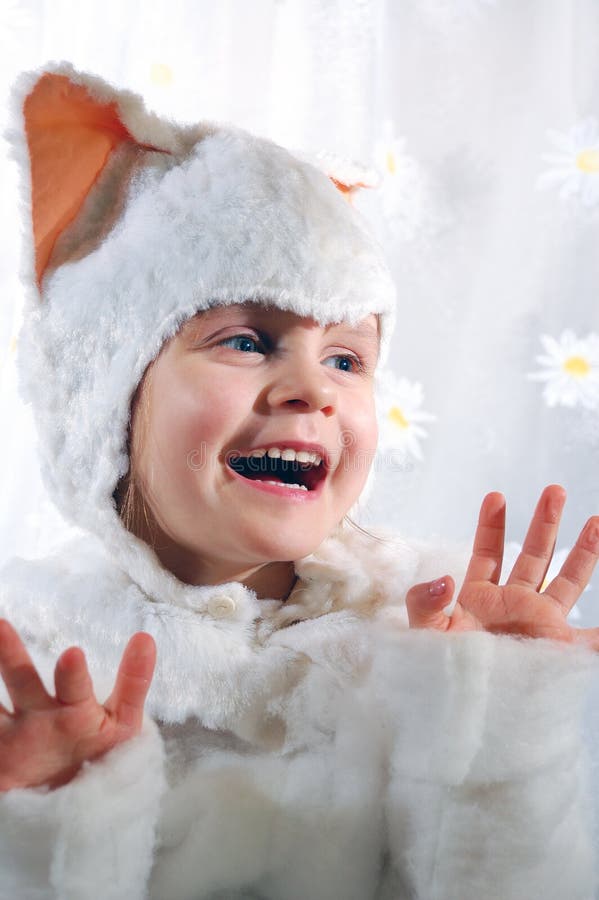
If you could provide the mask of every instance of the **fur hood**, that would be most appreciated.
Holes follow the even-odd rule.
[[[381,363],[386,355],[394,320],[395,287],[380,250],[357,211],[346,200],[338,181],[278,145],[231,126],[207,122],[185,127],[147,112],[141,98],[61,62],[22,75],[12,92],[13,121],[5,134],[19,168],[24,235],[22,273],[27,298],[17,352],[20,391],[32,408],[38,433],[42,479],[66,520],[99,536],[112,556],[150,593],[153,585],[143,583],[150,559],[146,545],[126,533],[115,510],[114,490],[129,468],[127,442],[131,399],[148,365],[187,319],[208,307],[254,300],[316,319],[323,325],[344,320],[354,324],[372,312],[381,316]],[[172,584],[165,573],[161,585],[162,597],[172,593]]]

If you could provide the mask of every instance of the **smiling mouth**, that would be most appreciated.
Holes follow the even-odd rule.
[[[326,477],[326,470],[324,460],[317,465],[306,463],[301,463],[296,460],[289,461],[278,458],[272,458],[266,455],[261,457],[245,457],[238,455],[232,455],[227,458],[227,463],[235,472],[248,480],[279,483],[285,485],[301,485],[308,491],[314,491]]]

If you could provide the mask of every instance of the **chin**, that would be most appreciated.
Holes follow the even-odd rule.
[[[288,529],[283,526],[278,529],[276,536],[271,533],[262,535],[254,533],[253,538],[249,543],[256,555],[271,562],[294,561],[309,555],[314,552],[331,532],[333,528],[325,529],[321,526],[314,529],[308,534],[298,534],[297,529],[294,530],[290,524]]]

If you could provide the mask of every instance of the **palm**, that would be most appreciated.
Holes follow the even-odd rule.
[[[0,774],[0,790],[41,785],[55,787],[70,780],[84,762],[98,757],[114,746],[140,732],[143,715],[143,706],[153,672],[155,653],[154,641],[145,634],[135,634],[125,649],[112,694],[103,706],[96,700],[83,653],[76,647],[66,651],[58,661],[55,673],[56,697],[48,693],[16,632],[6,621],[0,624],[0,671],[14,708],[12,713],[0,706],[0,755],[2,759]]]
[[[579,629],[570,626],[566,618],[588,583],[599,555],[599,516],[593,516],[588,520],[557,576],[542,590],[554,550],[558,528],[565,500],[565,493],[561,487],[553,485],[544,490],[537,505],[520,554],[504,585],[499,585],[502,565],[505,534],[505,501],[501,494],[490,494],[484,499],[475,536],[473,551],[463,585],[450,616],[443,611],[450,598],[439,594],[439,603],[424,594],[418,585],[409,592],[407,602],[411,626],[454,632],[478,630],[583,643],[599,652],[599,628]]]
[[[572,630],[566,621],[562,612],[547,603],[543,596],[534,591],[520,586],[510,585],[501,586],[491,585],[487,582],[471,582],[464,585],[456,603],[448,630],[452,631],[477,630],[485,630],[497,633],[509,633],[532,637],[542,637],[568,641]]]

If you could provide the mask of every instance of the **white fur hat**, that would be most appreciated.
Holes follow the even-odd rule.
[[[129,467],[126,444],[132,396],[146,368],[162,347],[194,313],[215,305],[258,299],[326,324],[343,320],[355,323],[372,312],[381,315],[381,363],[386,357],[394,321],[395,290],[379,247],[331,177],[272,142],[227,125],[204,122],[185,127],[147,112],[141,98],[62,62],[21,75],[12,92],[14,124],[5,133],[20,169],[23,218],[27,223],[21,274],[27,291],[18,355],[20,388],[26,402],[31,402],[39,434],[42,476],[55,503],[67,519],[115,544],[124,539],[112,497],[116,486]]]

